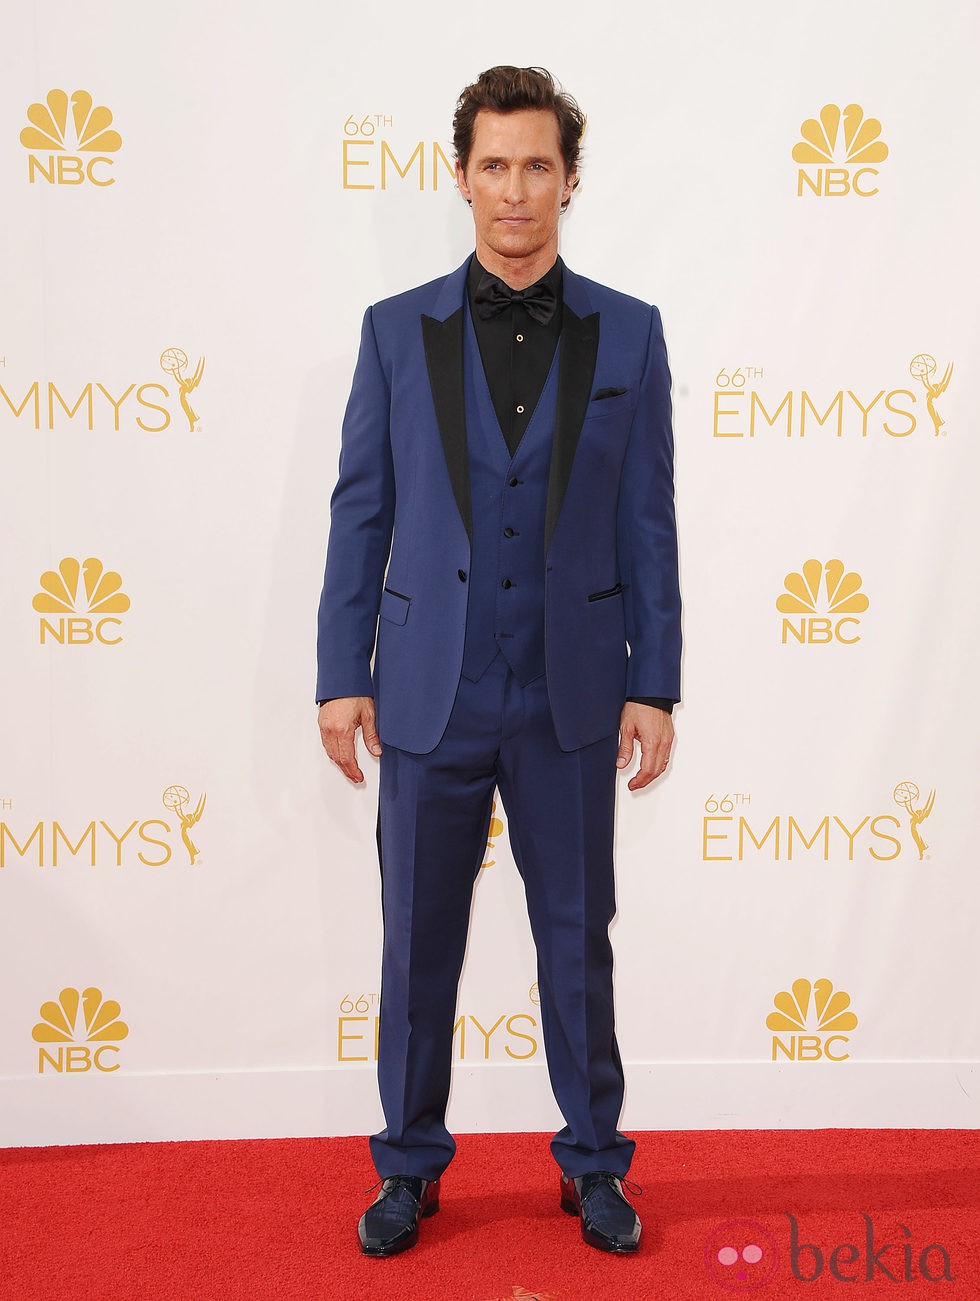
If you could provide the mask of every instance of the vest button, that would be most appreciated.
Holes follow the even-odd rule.
[[[510,589],[514,585],[509,578],[505,578],[500,585],[505,589]]]
[[[458,577],[461,582],[465,582],[467,577],[466,571],[460,568],[457,572],[458,572]]]
[[[515,487],[521,482],[516,476],[512,476],[507,480],[508,486]]]
[[[506,527],[503,531],[505,537],[512,538],[515,534],[515,530],[511,527]]]

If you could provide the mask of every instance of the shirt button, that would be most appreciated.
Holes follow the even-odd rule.
[[[461,582],[465,582],[467,577],[466,571],[460,568],[457,572],[458,572],[458,577]]]
[[[508,578],[505,578],[502,582],[501,586],[505,589],[510,589],[513,585],[512,581]]]
[[[516,410],[518,414],[522,414],[524,411],[524,406],[519,404],[516,408]]]
[[[503,531],[505,537],[512,538],[515,534],[515,530],[511,527],[506,527]]]
[[[514,487],[519,485],[520,481],[516,476],[511,476],[508,480],[508,486]]]
[[[524,341],[524,336],[521,334],[517,334],[516,336],[516,340],[519,344],[520,343]]]

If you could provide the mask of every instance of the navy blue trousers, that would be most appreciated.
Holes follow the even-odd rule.
[[[613,844],[618,737],[614,734],[580,750],[562,752],[555,736],[543,675],[523,688],[500,655],[476,684],[463,677],[445,735],[433,752],[419,756],[385,744],[380,763],[380,818],[384,927],[378,1075],[386,1128],[370,1140],[378,1175],[410,1174],[433,1180],[444,1171],[456,1149],[444,1122],[450,1086],[453,1028],[474,884],[485,854],[494,788],[498,787],[506,814],[514,857],[522,878],[537,956],[542,1028],[552,1090],[566,1123],[550,1145],[559,1166],[571,1177],[599,1169],[625,1175],[635,1147],[617,1128],[623,1097],[623,1073],[614,1031],[611,947],[607,931],[615,912]]]

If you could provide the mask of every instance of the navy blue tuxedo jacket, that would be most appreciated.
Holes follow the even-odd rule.
[[[463,381],[463,350],[467,262],[449,275],[377,304],[364,317],[359,355],[343,426],[339,479],[331,501],[331,525],[318,625],[318,698],[374,695],[381,741],[415,753],[429,753],[438,743],[448,722],[460,676],[466,619],[472,524]],[[615,732],[626,696],[680,698],[680,605],[673,492],[670,380],[658,309],[575,274],[565,266],[563,324],[559,347],[558,395],[547,502],[544,555],[547,686],[560,748],[574,750]]]

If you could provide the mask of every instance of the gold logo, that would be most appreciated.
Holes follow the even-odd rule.
[[[58,1000],[43,1003],[40,1008],[40,1021],[33,1026],[32,1037],[37,1044],[58,1045],[55,1053],[44,1048],[39,1049],[39,1074],[47,1068],[59,1073],[79,1073],[93,1069],[108,1073],[119,1068],[113,1057],[120,1051],[115,1045],[128,1037],[129,1027],[120,1017],[121,1008],[117,1001],[103,998],[102,991],[94,986],[81,992],[69,986],[61,991]],[[88,1044],[101,1045],[93,1049]]]
[[[480,867],[485,869],[495,865],[495,860],[489,857],[490,852],[494,849],[494,839],[503,833],[504,825],[501,819],[495,816],[497,805],[496,798],[492,803],[491,818],[488,831],[487,847],[484,860]]]
[[[939,436],[946,422],[941,418],[935,404],[936,399],[946,391],[952,376],[953,362],[948,364],[941,380],[936,382],[933,378],[937,370],[936,360],[931,355],[922,353],[913,358],[909,366],[910,374],[921,382],[926,392],[926,406],[933,424],[935,436]]]
[[[194,432],[198,427],[198,418],[189,402],[189,396],[199,384],[203,375],[205,360],[203,355],[199,360],[193,374],[189,377],[185,375],[184,371],[188,364],[187,354],[180,348],[167,348],[160,357],[160,365],[164,372],[172,376],[179,388],[179,401],[188,423],[189,431]]]
[[[712,437],[718,439],[752,439],[774,435],[798,441],[815,437],[844,444],[883,434],[896,441],[909,437],[920,427],[927,428],[926,417],[919,412],[923,399],[910,387],[891,387],[881,382],[858,391],[841,385],[836,392],[774,387],[767,383],[764,389],[757,384],[766,377],[766,368],[756,365],[723,366],[715,376]],[[908,367],[913,377],[921,382],[933,432],[938,434],[944,422],[935,409],[935,402],[949,384],[953,368],[951,363],[940,381],[935,381],[936,363],[934,358],[924,353],[914,357]]]
[[[792,150],[793,160],[799,164],[816,165],[816,171],[811,174],[802,165],[798,173],[798,196],[802,196],[805,187],[820,197],[839,197],[851,193],[868,198],[878,192],[869,179],[877,176],[878,172],[871,164],[883,162],[889,155],[888,145],[881,139],[882,126],[878,118],[866,117],[860,105],[852,103],[842,109],[834,104],[823,105],[818,118],[808,118],[800,126],[801,139]]]
[[[43,103],[32,103],[27,110],[28,125],[20,133],[21,144],[32,152],[29,162],[29,179],[33,184],[38,174],[52,184],[80,184],[87,180],[99,187],[114,184],[114,178],[105,176],[105,169],[112,166],[112,159],[105,156],[120,150],[122,142],[119,132],[112,127],[113,115],[107,107],[96,105],[89,91],[75,90],[70,96],[63,89],[52,89]],[[35,156],[36,152],[48,155],[47,165]],[[85,159],[77,156],[84,153],[91,156]]]
[[[57,613],[61,612],[124,613],[130,609],[130,599],[121,591],[122,579],[118,573],[106,570],[97,558],[88,558],[82,563],[70,556],[61,561],[58,571],[47,571],[40,576],[41,591],[33,598],[33,608],[40,613]],[[84,597],[80,605],[78,585],[80,576],[84,583]]]
[[[504,1010],[494,1017],[460,1013],[457,1008],[452,1045],[453,1058],[462,1062],[500,1060],[526,1061],[536,1055],[539,1045],[538,1035],[539,1019],[527,1012],[507,1014]],[[378,994],[348,994],[340,1001],[337,1028],[337,1061],[344,1063],[365,1063],[378,1060],[380,1013]],[[536,1004],[539,1000],[532,995],[531,1001]],[[530,988],[536,992],[536,985]]]
[[[13,808],[13,801],[0,802],[0,879],[5,868],[20,865],[25,868],[58,869],[110,867],[161,868],[177,861],[176,836],[179,831],[191,867],[204,861],[190,834],[204,812],[207,796],[203,793],[193,807],[186,787],[172,784],[161,793],[164,807],[177,816],[166,819],[156,816],[133,816],[133,809],[127,816],[91,817],[86,824],[84,817],[50,818],[23,821],[17,820],[7,810]]]
[[[33,599],[33,609],[42,615],[61,615],[56,626],[43,616],[40,622],[40,642],[45,645],[48,636],[60,644],[90,644],[95,640],[107,645],[121,642],[121,636],[109,634],[122,624],[115,616],[130,610],[130,599],[122,590],[122,578],[117,572],[106,570],[100,560],[90,557],[81,562],[72,557],[65,557],[57,569],[44,572],[39,579],[40,590]],[[93,620],[89,615],[99,616]]]
[[[78,990],[70,987],[62,990],[58,1002],[46,1001],[40,1008],[41,1020],[33,1027],[32,1036],[36,1042],[43,1043],[93,1041],[120,1041],[128,1037],[129,1029],[125,1022],[118,1019],[121,1011],[120,1004],[114,1000],[103,1000],[102,991],[90,986],[80,995]],[[77,1022],[80,1007],[83,1015],[83,1025],[79,1026]]]
[[[191,374],[187,374],[188,358],[182,348],[166,348],[158,360],[159,368],[174,380],[172,387],[161,383],[159,377],[141,382],[135,377],[127,384],[121,380],[110,387],[100,381],[90,380],[76,388],[51,379],[35,378],[29,382],[8,378],[0,386],[0,412],[38,430],[45,429],[51,432],[68,428],[76,435],[83,430],[143,431],[154,435],[170,429],[176,418],[173,399],[177,397],[191,431],[200,431],[201,426],[190,402],[190,395],[202,380],[205,362],[202,356]]]
[[[895,812],[866,811],[863,817],[854,812],[774,813],[757,809],[748,790],[711,794],[705,802],[701,825],[702,862],[747,863],[765,860],[775,863],[794,863],[812,854],[814,860],[854,862],[866,855],[878,863],[895,862],[908,848],[901,836],[903,821]],[[914,782],[900,782],[893,790],[894,801],[905,808],[909,816],[910,838],[918,849],[920,862],[927,848],[917,828],[932,812],[936,794],[933,790],[919,809],[919,791]]]
[[[860,621],[854,616],[864,613],[869,608],[869,599],[860,589],[862,584],[861,575],[852,571],[848,572],[838,558],[825,563],[809,558],[800,571],[788,574],[784,581],[785,590],[776,600],[776,609],[785,616],[803,616],[797,623],[786,617],[782,620],[782,643],[786,644],[790,635],[800,643],[823,644],[836,640],[844,644],[852,644],[861,639],[855,631]]]
[[[397,143],[381,134],[393,126],[393,115],[380,113],[350,114],[343,125],[342,156],[342,186],[344,190],[387,191],[404,185],[409,188],[438,191],[440,180],[451,185],[455,183],[455,169],[453,161],[437,140],[408,139],[401,132]]]
[[[932,790],[920,809],[915,807],[920,798],[919,788],[914,782],[906,781],[898,783],[893,792],[895,802],[905,808],[909,818],[910,833],[918,851],[919,861],[923,860],[926,851],[929,847],[923,838],[919,828],[931,813],[935,803],[936,791]]]
[[[773,1000],[775,1009],[766,1019],[767,1028],[773,1032],[772,1061],[777,1060],[777,1050],[791,1060],[805,1061],[823,1058],[833,1061],[847,1060],[849,1053],[839,1051],[839,1046],[849,1042],[843,1032],[855,1029],[859,1023],[855,1013],[850,1010],[851,996],[842,990],[834,991],[830,979],[822,978],[814,982],[804,979],[794,981],[790,990],[779,991]],[[790,1034],[788,1042],[781,1041],[777,1032]]]
[[[170,811],[176,814],[180,822],[181,838],[188,854],[191,866],[200,862],[200,854],[190,835],[190,829],[198,823],[203,813],[206,801],[206,793],[202,793],[192,814],[187,812],[190,796],[187,789],[179,785],[170,785],[164,791],[162,797],[163,804]]]

